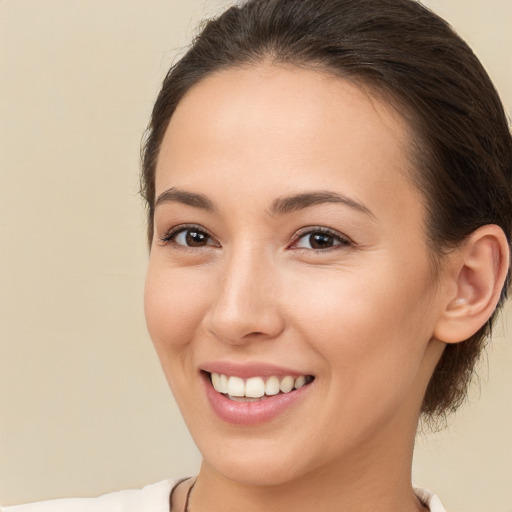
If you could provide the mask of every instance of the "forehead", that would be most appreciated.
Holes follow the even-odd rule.
[[[173,186],[201,188],[206,192],[207,186],[220,181],[252,196],[259,190],[283,187],[293,188],[300,192],[300,188],[333,189],[371,203],[385,192],[392,193],[399,206],[402,201],[401,191],[407,189],[409,196],[414,193],[408,179],[411,165],[407,156],[409,144],[407,124],[395,109],[366,90],[331,74],[292,66],[263,64],[253,67],[226,70],[207,77],[189,91],[179,104],[171,120],[163,141],[157,168],[156,185],[157,193]]]

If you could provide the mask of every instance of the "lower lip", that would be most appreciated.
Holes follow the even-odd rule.
[[[231,400],[224,395],[217,392],[212,386],[209,376],[205,375],[204,378],[207,396],[213,410],[220,419],[226,422],[238,425],[255,425],[270,421],[286,411],[293,406],[305,396],[311,384],[306,385],[297,390],[284,394],[279,394],[267,397],[260,401],[248,402],[241,402]]]

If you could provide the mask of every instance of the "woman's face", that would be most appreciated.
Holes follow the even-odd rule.
[[[263,64],[259,67],[224,71],[203,80],[184,97],[173,116],[162,144],[156,175],[155,235],[151,250],[145,296],[148,327],[170,385],[207,466],[229,478],[250,483],[276,483],[290,481],[313,470],[354,461],[363,464],[366,456],[396,457],[410,448],[423,392],[441,351],[432,338],[440,305],[424,234],[424,210],[420,196],[408,179],[407,128],[398,114],[379,100],[344,80],[314,71]]]

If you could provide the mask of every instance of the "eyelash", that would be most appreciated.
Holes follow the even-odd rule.
[[[159,237],[162,245],[166,245],[171,243],[177,248],[181,250],[194,250],[205,246],[194,247],[176,243],[176,239],[178,235],[184,232],[191,231],[204,235],[210,240],[215,240],[215,238],[206,230],[202,227],[198,225],[192,224],[184,224],[173,227],[161,237]],[[220,244],[216,243],[215,245],[211,245],[207,244],[211,247],[214,246],[220,247]]]
[[[319,227],[309,227],[299,231],[295,236],[293,242],[289,247],[295,250],[301,250],[310,252],[312,251],[316,253],[324,253],[354,246],[354,243],[347,237],[332,229],[318,226]],[[326,248],[317,249],[313,248],[297,247],[298,242],[308,236],[314,235],[319,234],[326,235],[333,238],[337,243],[336,244]]]
[[[332,229],[323,227],[308,227],[298,231],[294,237],[293,241],[287,248],[294,250],[299,250],[307,252],[324,253],[354,246],[354,243],[347,237]],[[191,250],[200,249],[204,247],[222,247],[209,232],[199,225],[190,224],[176,226],[167,231],[164,236],[159,238],[163,246],[171,243],[177,248],[181,250]],[[314,248],[298,247],[297,244],[304,238],[316,234],[327,235],[337,242],[336,244],[325,248]],[[206,236],[210,240],[214,241],[214,244],[208,244],[201,246],[190,246],[176,243],[177,236],[188,231],[192,231]]]

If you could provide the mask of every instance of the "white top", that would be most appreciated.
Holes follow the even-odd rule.
[[[23,505],[0,507],[0,512],[171,512],[169,508],[169,498],[172,488],[180,480],[167,480],[147,486],[138,490],[127,490],[111,493],[95,498],[76,498],[52,500]],[[416,494],[423,503],[428,506],[431,512],[446,512],[438,498],[428,490],[415,487]]]

